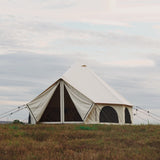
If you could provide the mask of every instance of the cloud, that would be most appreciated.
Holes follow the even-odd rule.
[[[93,44],[109,46],[114,45],[119,46],[123,45],[124,46],[129,46],[127,45],[141,47],[145,47],[150,48],[148,47],[155,48],[159,48],[160,46],[160,42],[158,39],[154,39],[146,36],[139,36],[126,33],[118,33],[113,31],[113,32],[102,33],[98,32],[88,31],[83,31],[77,32],[72,31],[72,32],[71,36],[74,36],[75,34],[75,38],[74,39],[71,37],[68,37],[69,39],[70,40],[74,41],[75,44],[77,40],[77,44],[87,44],[85,45]]]
[[[160,32],[160,25],[153,25],[152,28],[157,31],[158,35]]]
[[[54,2],[49,0],[44,2],[39,0],[37,1],[28,1],[24,0],[23,2],[17,1],[11,2],[13,1],[1,1],[0,4],[2,6],[0,12],[1,15],[11,15],[24,20],[30,19],[34,20],[38,19],[47,22],[51,21],[58,22],[70,21],[79,22],[87,22],[95,24],[109,24],[110,21],[112,26],[114,24],[116,25],[127,24],[131,22],[143,22],[141,21],[148,22],[157,22],[159,19],[160,10],[159,9],[160,3],[153,2],[152,0],[152,4],[148,3],[144,1],[140,3],[137,1],[132,2],[128,0],[124,2],[123,0],[102,0],[96,1],[98,0],[73,0],[67,1],[63,0],[59,1],[55,0]]]
[[[65,56],[51,55],[44,55],[34,54],[30,52],[17,52],[17,53],[5,55],[0,55],[0,70],[1,78],[8,76],[11,76],[16,78],[17,76],[23,78],[25,77],[40,78],[40,77],[45,79],[46,76],[52,77],[52,76],[51,72],[57,68],[58,67],[63,71],[66,65],[67,66],[72,60],[72,58],[70,58],[64,55]],[[58,70],[57,74],[58,76],[58,72],[59,72]]]
[[[0,21],[1,25],[0,32],[0,54],[12,53],[23,52],[28,52],[40,54],[61,55],[68,55],[84,54],[91,57],[96,58],[97,54],[101,54],[103,59],[107,59],[109,52],[117,58],[117,51],[121,56],[120,57],[129,56],[125,54],[130,52],[131,57],[128,58],[133,58],[135,53],[138,59],[143,59],[146,57],[141,57],[142,53],[146,53],[144,55],[150,54],[157,53],[160,47],[160,42],[158,38],[147,36],[149,35],[138,35],[133,33],[129,31],[125,33],[125,29],[119,29],[119,33],[116,29],[107,29],[102,32],[101,30],[101,26],[94,30],[89,28],[83,29],[84,25],[80,23],[82,28],[75,28],[71,26],[73,25],[67,26],[64,24],[38,20],[26,20],[26,21],[18,19],[15,17],[3,17],[2,15],[1,19],[7,19],[4,21]],[[12,29],[10,28],[12,24]],[[100,58],[100,56],[97,57]]]
[[[154,61],[149,59],[145,59],[141,60],[133,60],[119,61],[115,61],[106,63],[106,65],[112,66],[123,67],[154,67],[155,65]]]
[[[107,0],[107,6],[106,6],[108,10],[114,11],[116,9],[117,1],[115,0]]]
[[[27,103],[27,101],[15,101],[7,100],[9,101],[0,100],[0,105],[6,105],[17,106],[22,105]]]

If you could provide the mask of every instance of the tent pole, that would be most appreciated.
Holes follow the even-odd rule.
[[[85,124],[85,122],[87,117],[91,111],[94,105],[94,103],[92,103],[92,104],[85,116],[83,120]]]
[[[36,123],[37,123],[37,121],[31,110],[28,105],[27,103],[26,105],[29,111],[32,115]]]

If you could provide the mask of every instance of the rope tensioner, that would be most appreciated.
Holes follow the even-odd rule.
[[[16,108],[9,111],[5,112],[1,114],[0,115],[0,119],[13,115],[13,114],[26,108],[27,108],[26,105],[22,105],[17,107]]]
[[[137,114],[138,111],[143,114],[149,117],[150,117],[155,120],[160,121],[160,116],[159,116],[155,114],[150,112],[151,111],[146,110],[141,107],[137,106],[133,106],[136,108],[132,108],[136,110],[136,111],[137,112],[132,115],[136,116],[141,119],[145,121],[149,121],[143,118],[138,115]]]

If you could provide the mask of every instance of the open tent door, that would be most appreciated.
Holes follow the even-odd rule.
[[[54,93],[52,96],[52,97],[49,102],[40,120],[40,122],[59,122],[61,121],[60,116],[60,84],[59,84]]]
[[[116,123],[119,123],[117,112],[116,112],[114,108],[113,110],[113,108],[109,106],[104,106],[106,107],[103,107],[100,113],[100,122]]]
[[[82,119],[75,106],[67,90],[65,86],[64,87],[64,120],[67,121],[78,121],[78,122],[82,121]]]
[[[28,107],[28,108],[30,112],[30,121],[33,125],[34,124],[40,121],[41,118],[53,95],[59,84],[59,82],[56,82],[43,92],[30,102],[25,105]]]
[[[67,91],[65,91],[68,95],[72,101],[78,113],[83,121],[85,120],[85,118],[93,103],[93,102],[86,97],[81,93],[73,87],[67,83],[65,83],[65,90]]]

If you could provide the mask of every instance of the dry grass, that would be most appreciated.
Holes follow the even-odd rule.
[[[147,125],[133,126],[93,125],[27,125],[21,125],[11,124],[9,125],[0,125],[0,160],[133,160],[160,160],[160,125]]]

